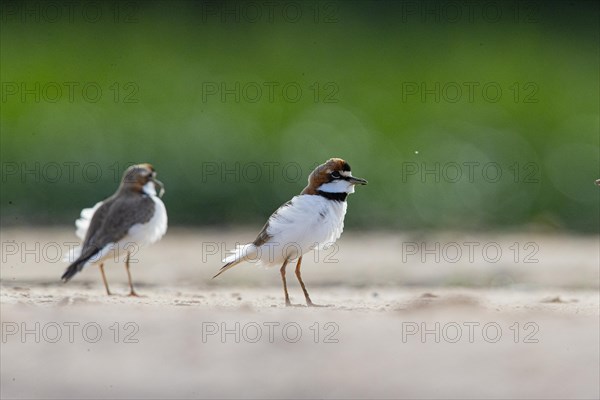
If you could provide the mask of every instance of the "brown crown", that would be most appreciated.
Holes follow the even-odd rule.
[[[308,184],[300,194],[309,194],[313,195],[317,193],[318,187],[325,183],[330,182],[331,178],[330,174],[334,171],[351,171],[350,165],[344,160],[340,158],[332,158],[315,168],[308,177]]]
[[[122,180],[120,187],[120,190],[126,189],[127,190],[132,190],[142,192],[144,184],[145,185],[155,173],[154,167],[148,163],[141,163],[143,164],[132,165],[124,172]]]

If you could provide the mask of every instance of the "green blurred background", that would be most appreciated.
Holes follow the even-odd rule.
[[[332,156],[343,157],[352,165],[354,174],[370,181],[349,199],[348,225],[369,229],[529,229],[598,232],[600,189],[592,183],[600,176],[599,137],[599,7],[596,1],[549,2],[541,1],[468,3],[459,1],[335,2],[38,2],[3,2],[0,31],[2,96],[0,118],[2,173],[0,202],[2,227],[27,224],[71,225],[80,210],[113,193],[125,167],[134,162],[153,162],[167,190],[164,198],[172,225],[220,226],[260,225],[275,208],[303,189],[310,169]]]

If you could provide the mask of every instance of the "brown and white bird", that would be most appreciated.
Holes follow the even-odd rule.
[[[232,254],[222,261],[226,263],[213,278],[244,261],[255,262],[260,265],[269,266],[281,265],[280,272],[283,284],[286,306],[291,305],[286,282],[286,267],[290,261],[297,260],[295,274],[302,288],[308,306],[316,306],[311,300],[302,278],[300,269],[303,255],[311,250],[325,248],[334,243],[342,234],[347,206],[346,199],[349,194],[354,192],[355,184],[367,185],[366,180],[352,176],[350,165],[340,158],[332,158],[315,169],[308,178],[308,184],[301,193],[290,200],[273,213],[255,240],[249,244],[238,246]]]
[[[97,203],[94,207],[82,210],[80,218],[76,221],[77,235],[84,241],[80,248],[74,249],[69,259],[74,261],[60,278],[65,282],[69,281],[74,275],[90,264],[98,264],[100,269],[107,294],[111,295],[104,271],[103,262],[109,257],[114,249],[116,255],[126,254],[125,265],[128,276],[130,291],[130,296],[137,296],[132,284],[129,262],[131,250],[159,241],[166,232],[167,228],[167,216],[166,209],[160,198],[164,192],[163,184],[156,179],[156,172],[151,164],[138,164],[130,167],[125,171],[120,185],[115,194],[101,202]]]

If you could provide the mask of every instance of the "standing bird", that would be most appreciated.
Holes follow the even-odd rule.
[[[123,250],[127,254],[125,264],[128,276],[130,291],[130,296],[138,296],[133,287],[129,265],[131,250],[158,241],[165,233],[167,229],[167,214],[164,204],[159,198],[164,192],[162,183],[156,179],[156,173],[151,164],[140,164],[129,167],[124,173],[121,184],[114,195],[98,203],[92,208],[82,210],[80,218],[76,221],[77,231],[77,236],[83,239],[83,245],[79,248],[73,250],[69,258],[74,261],[67,269],[61,278],[65,283],[88,264],[98,264],[100,269],[107,294],[111,295],[103,268],[103,261],[110,256],[111,251],[115,250],[118,256]]]
[[[366,180],[352,176],[350,165],[340,158],[332,158],[315,169],[308,178],[308,184],[300,194],[294,197],[274,212],[258,235],[254,242],[237,247],[232,254],[222,261],[226,263],[212,279],[243,261],[249,261],[266,266],[282,265],[280,271],[284,289],[286,306],[291,306],[286,281],[286,267],[289,261],[297,259],[295,274],[302,288],[308,306],[316,306],[311,300],[301,276],[300,269],[303,255],[309,251],[326,247],[334,243],[342,233],[347,206],[346,199],[349,193],[354,193],[355,184],[367,185]]]

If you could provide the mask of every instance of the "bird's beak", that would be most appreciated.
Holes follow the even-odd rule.
[[[347,178],[348,181],[353,184],[356,185],[356,184],[365,185],[368,183],[367,180],[360,178],[351,176]]]
[[[152,180],[154,184],[159,197],[161,197],[163,196],[165,192],[163,183],[155,178],[153,176]]]

